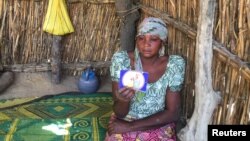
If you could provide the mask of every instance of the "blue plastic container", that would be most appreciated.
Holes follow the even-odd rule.
[[[97,91],[99,87],[99,81],[95,73],[92,69],[89,68],[83,72],[78,82],[78,87],[79,91],[85,93],[85,94],[89,93],[93,93]]]

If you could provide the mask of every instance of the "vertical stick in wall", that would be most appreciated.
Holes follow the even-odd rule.
[[[59,84],[61,80],[61,52],[62,48],[61,44],[62,36],[55,36],[54,34],[53,39],[53,44],[51,52],[52,54],[52,60],[51,64],[52,74],[52,82],[56,84]]]

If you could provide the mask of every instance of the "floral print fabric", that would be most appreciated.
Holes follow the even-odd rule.
[[[183,58],[179,56],[175,55],[170,55],[169,57],[169,61],[166,67],[167,67],[164,74],[163,74],[159,80],[153,83],[148,83],[147,89],[146,93],[141,92],[137,91],[134,98],[132,99],[128,116],[133,117],[133,119],[140,119],[151,115],[163,110],[165,106],[165,96],[167,87],[169,87],[171,91],[177,91],[181,90],[183,81],[184,81],[185,66],[185,62]],[[112,63],[110,67],[111,77],[112,81],[119,81],[120,74],[120,70],[125,69],[131,69],[130,64],[130,60],[128,55],[126,51],[121,51],[116,53],[115,53],[113,57],[112,58]]]
[[[176,137],[175,124],[173,123],[171,123],[167,125],[157,129],[144,131],[129,132],[122,134],[114,134],[110,136],[107,133],[105,140],[106,141],[176,141]]]

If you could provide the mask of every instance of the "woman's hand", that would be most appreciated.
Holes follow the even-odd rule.
[[[110,120],[108,126],[108,131],[109,135],[114,134],[123,133],[131,131],[131,129],[130,122],[125,121],[117,118],[118,117],[114,114],[112,114],[110,118]]]
[[[134,97],[135,91],[134,89],[128,87],[124,87],[120,89],[119,89],[117,93],[116,97],[120,100],[128,102],[131,101],[132,98]]]

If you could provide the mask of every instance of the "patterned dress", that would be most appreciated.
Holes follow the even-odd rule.
[[[146,92],[145,93],[137,91],[134,97],[130,103],[130,107],[128,115],[124,119],[129,121],[144,118],[163,110],[164,110],[165,106],[165,100],[166,90],[168,86],[171,91],[177,91],[181,90],[184,79],[185,67],[185,63],[184,59],[180,56],[176,55],[170,55],[168,63],[165,72],[156,82],[152,83],[148,83]],[[175,128],[175,123],[171,123],[167,125],[158,129],[144,131],[130,132],[122,134],[114,134],[110,136],[107,136],[106,140],[113,141],[134,141],[132,140],[141,141],[158,141],[156,140],[165,141],[176,141]],[[127,69],[131,69],[129,57],[127,51],[121,51],[114,54],[112,60],[112,64],[110,68],[111,77],[112,81],[119,81],[120,74],[120,70]]]

